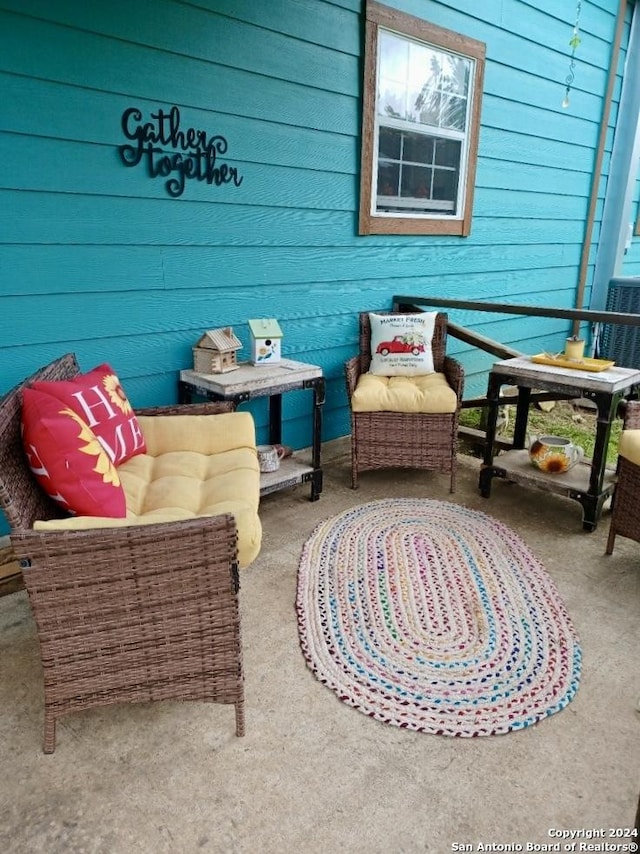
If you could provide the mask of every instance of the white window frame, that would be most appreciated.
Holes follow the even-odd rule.
[[[359,234],[446,234],[466,236],[470,233],[477,156],[485,51],[485,44],[382,5],[372,0],[368,0],[366,11],[365,75],[364,81],[362,137],[360,210]],[[466,112],[465,129],[461,131],[425,125],[391,117],[381,122],[377,108],[381,33],[389,33],[398,38],[467,60],[471,66]],[[432,139],[456,139],[461,145],[456,202],[430,200],[427,210],[417,210],[419,201],[393,195],[393,202],[386,205],[395,210],[381,210],[385,196],[378,194],[378,145],[381,126],[420,134]]]

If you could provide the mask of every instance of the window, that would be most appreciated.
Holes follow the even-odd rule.
[[[466,236],[470,233],[485,50],[484,44],[369,0],[367,6],[361,171],[360,234],[444,234]]]

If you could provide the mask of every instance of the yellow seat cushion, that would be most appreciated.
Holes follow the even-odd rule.
[[[414,376],[401,376],[385,377],[364,373],[360,377],[350,403],[354,412],[390,411],[394,412],[443,414],[454,413],[457,407],[457,400],[455,392],[449,385],[444,374],[436,373]]]
[[[636,429],[622,430],[619,445],[619,455],[627,459],[631,462],[640,466],[640,430]]]
[[[127,516],[121,519],[82,516],[34,523],[35,530],[60,530],[117,527],[173,521],[230,513],[234,516],[238,530],[239,565],[243,567],[251,563],[259,553],[261,542],[261,526],[258,514],[260,486],[260,475],[255,446],[255,432],[253,420],[249,413],[225,413],[212,416],[140,416],[139,420],[148,452],[133,457],[117,467],[126,497]]]

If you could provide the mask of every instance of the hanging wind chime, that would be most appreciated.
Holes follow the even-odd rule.
[[[571,49],[569,72],[566,78],[566,84],[565,95],[561,105],[564,109],[568,108],[570,103],[570,93],[575,77],[575,56],[577,48],[581,41],[579,34],[579,28],[582,0],[577,0],[576,17],[571,38],[569,42]]]

